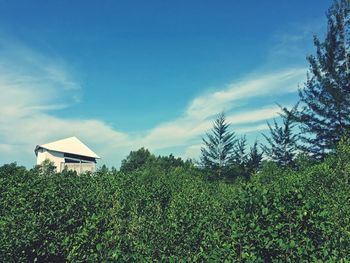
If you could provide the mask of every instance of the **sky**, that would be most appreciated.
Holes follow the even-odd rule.
[[[203,136],[210,130],[217,114],[224,111],[237,137],[246,135],[250,144],[257,140],[264,142],[263,133],[268,134],[267,122],[277,118],[279,109],[277,103],[287,107],[293,106],[298,101],[298,88],[302,88],[308,68],[306,56],[314,53],[313,34],[323,38],[326,30],[326,12],[332,0],[290,0],[248,1],[243,0],[145,1],[122,0],[88,1],[54,1],[40,0],[34,1],[0,0],[0,164],[14,162],[32,168],[36,161],[34,150],[35,146],[75,135],[103,158],[98,163],[118,167],[121,161],[130,151],[145,147],[157,155],[172,154],[183,158],[199,159]]]

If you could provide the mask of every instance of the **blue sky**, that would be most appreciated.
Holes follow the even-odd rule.
[[[144,146],[157,154],[173,154],[186,158],[197,158],[200,152],[201,138],[210,127],[216,113],[224,110],[238,136],[246,134],[251,143],[257,138],[263,141],[261,133],[266,132],[266,121],[278,116],[276,102],[286,106],[292,106],[297,100],[297,89],[305,80],[307,69],[306,55],[314,52],[312,41],[313,34],[323,36],[326,28],[325,13],[331,2],[326,0],[292,1],[283,0],[257,1],[64,1],[0,1],[0,163],[15,161],[31,168],[35,163],[34,146],[75,135],[104,158],[100,162],[119,167],[122,158],[131,150]]]

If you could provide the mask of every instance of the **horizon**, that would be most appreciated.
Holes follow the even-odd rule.
[[[211,127],[212,121],[219,112],[224,111],[237,137],[246,134],[250,145],[255,139],[264,142],[261,133],[269,132],[266,122],[278,117],[278,103],[287,107],[293,106],[298,100],[298,88],[302,87],[306,77],[308,66],[306,55],[316,53],[313,44],[313,34],[323,38],[327,26],[325,13],[333,1],[273,1],[265,3],[256,0],[252,3],[224,1],[219,4],[213,1],[164,3],[160,1],[143,2],[111,1],[100,3],[93,1],[87,3],[82,1],[53,3],[38,1],[34,4],[20,1],[0,2],[0,153],[2,164],[15,161],[20,165],[31,167],[35,165],[35,146],[75,135],[102,158],[97,164],[119,167],[121,161],[130,151],[145,147],[155,154],[198,159],[203,136]]]

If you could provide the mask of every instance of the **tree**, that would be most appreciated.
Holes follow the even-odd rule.
[[[16,162],[13,162],[9,164],[5,164],[2,166],[0,166],[0,181],[2,177],[4,177],[15,176],[15,175],[20,173],[24,173],[26,172],[26,168],[23,166],[18,166]]]
[[[294,166],[295,162],[294,161],[297,151],[297,142],[298,136],[295,134],[293,134],[293,128],[295,128],[295,124],[293,121],[293,114],[295,114],[298,104],[293,109],[289,111],[286,109],[279,115],[282,117],[283,125],[279,126],[276,120],[274,119],[273,127],[269,122],[268,125],[270,132],[270,137],[264,134],[263,135],[267,141],[269,145],[262,145],[263,150],[268,157],[273,161],[283,168],[288,167]]]
[[[247,175],[249,176],[257,172],[260,168],[262,160],[263,153],[259,151],[258,142],[257,140],[256,140],[251,148],[248,156],[247,167]]]
[[[230,162],[230,179],[233,179],[239,176],[246,177],[247,177],[247,170],[248,154],[246,151],[247,144],[245,135],[243,136],[235,142],[233,149],[233,153]]]
[[[337,166],[338,173],[343,177],[345,183],[349,185],[350,173],[350,161],[349,163],[350,155],[350,138],[348,137],[343,137],[339,143],[338,144],[336,149],[336,153],[335,158],[336,158]]]
[[[203,138],[204,147],[201,148],[201,162],[203,166],[211,172],[218,176],[219,178],[223,178],[223,174],[227,169],[229,164],[232,157],[233,148],[235,141],[235,134],[229,131],[230,124],[226,122],[225,113],[220,113],[217,117],[213,124],[213,129],[212,127],[211,133],[206,133],[207,139]]]
[[[158,156],[155,161],[155,166],[156,164],[159,168],[163,169],[168,172],[173,169],[177,168],[178,167],[183,167],[185,166],[185,162],[179,157],[177,158],[172,154],[168,155],[170,156]]]
[[[326,36],[323,42],[317,37],[314,37],[314,44],[316,48],[316,55],[310,55],[307,59],[310,65],[310,69],[308,75],[304,88],[299,91],[299,95],[303,106],[294,117],[301,123],[302,140],[305,142],[310,153],[317,159],[323,159],[326,154],[333,151],[338,141],[344,136],[350,136],[350,0],[340,0],[334,2],[327,13],[328,24],[328,28]]]
[[[248,155],[246,152],[246,136],[243,136],[235,143],[232,158],[232,162],[243,168],[246,166]]]
[[[155,156],[149,152],[149,150],[143,147],[136,151],[131,151],[127,157],[126,158],[122,160],[120,170],[122,172],[130,172],[138,169],[142,167],[147,163],[153,160],[155,160]]]
[[[102,166],[98,168],[96,172],[99,174],[105,174],[109,173],[109,171],[108,167],[104,164]]]
[[[53,162],[48,159],[45,159],[40,165],[36,165],[34,169],[39,174],[45,176],[51,176],[55,174],[56,172],[56,167]]]

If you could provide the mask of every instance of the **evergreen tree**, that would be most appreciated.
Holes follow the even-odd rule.
[[[230,163],[230,173],[231,179],[233,179],[238,176],[241,176],[246,177],[247,175],[247,170],[248,154],[246,151],[247,144],[246,140],[246,136],[242,136],[241,138],[237,140],[234,146],[232,157]]]
[[[307,81],[303,89],[299,91],[300,98],[303,106],[296,115],[296,119],[301,123],[301,131],[304,136],[302,138],[311,154],[318,159],[322,159],[329,152],[333,151],[337,142],[345,135],[350,136],[350,29],[350,0],[340,0],[334,2],[327,13],[328,23],[328,28],[325,40],[323,42],[314,36],[314,44],[316,48],[316,55],[312,55],[307,58],[310,65]]]
[[[249,176],[255,173],[260,169],[262,160],[263,153],[259,151],[258,142],[257,140],[256,140],[253,145],[250,149],[250,151],[248,155],[247,166],[247,175]]]
[[[235,134],[229,131],[230,124],[226,122],[225,115],[224,113],[220,113],[213,124],[212,132],[206,134],[207,138],[203,138],[204,147],[201,148],[201,162],[204,168],[205,168],[216,175],[220,178],[222,178],[224,173],[227,169],[229,164],[232,157],[233,148],[235,141]]]
[[[234,148],[232,158],[232,162],[243,168],[246,166],[248,155],[246,152],[246,136],[242,136],[236,143],[234,146]]]
[[[282,167],[289,167],[294,166],[294,159],[297,152],[297,140],[298,136],[292,131],[296,124],[293,121],[293,115],[295,114],[298,104],[290,111],[284,109],[283,113],[279,115],[282,117],[283,125],[279,126],[275,119],[272,127],[271,123],[267,123],[270,130],[270,137],[264,134],[263,135],[267,141],[269,145],[262,145],[263,150],[268,157]]]

